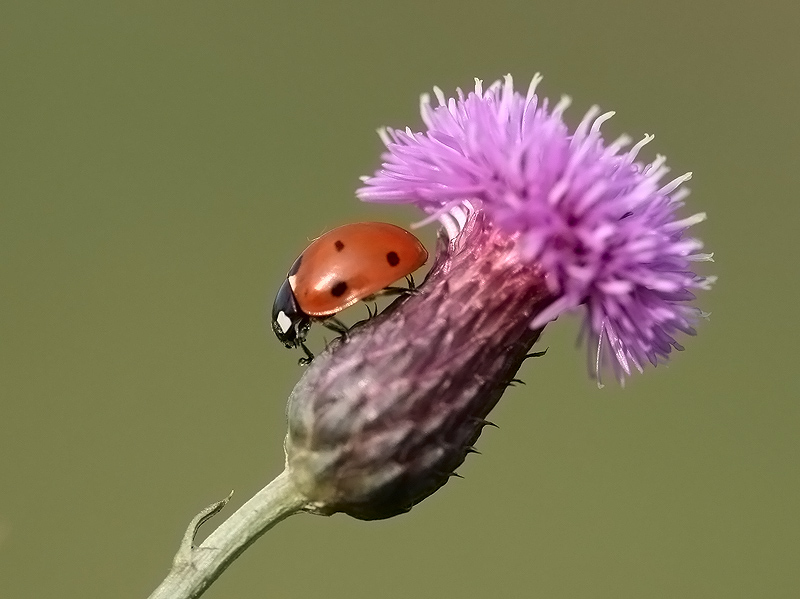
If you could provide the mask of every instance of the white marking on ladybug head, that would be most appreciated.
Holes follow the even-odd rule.
[[[284,334],[288,332],[292,326],[292,322],[290,318],[286,315],[284,311],[280,311],[276,317],[276,321],[281,330]]]

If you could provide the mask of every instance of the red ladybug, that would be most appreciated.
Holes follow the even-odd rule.
[[[288,348],[302,347],[309,361],[314,357],[304,343],[312,321],[320,321],[329,328],[343,334],[348,329],[332,316],[338,312],[385,289],[392,283],[416,270],[426,262],[428,253],[420,241],[409,232],[392,224],[377,222],[365,222],[345,225],[328,232],[313,241],[296,260],[277,294],[272,311],[272,327],[278,339]]]

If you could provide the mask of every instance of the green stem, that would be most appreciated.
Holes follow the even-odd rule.
[[[165,579],[148,599],[193,599],[201,595],[241,553],[263,534],[283,519],[302,510],[308,502],[295,488],[286,469],[226,520],[196,548],[191,544],[200,525],[222,509],[230,497],[207,508],[192,520],[173,562],[173,567]]]

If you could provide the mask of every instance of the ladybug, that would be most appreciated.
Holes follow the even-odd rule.
[[[301,347],[308,357],[300,361],[308,364],[314,356],[304,343],[312,322],[319,321],[325,326],[341,334],[347,334],[347,327],[333,316],[339,312],[361,300],[367,299],[381,292],[403,292],[407,289],[388,287],[392,283],[412,273],[427,261],[428,253],[420,241],[408,231],[391,224],[379,222],[363,222],[344,225],[328,232],[313,241],[295,261],[276,296],[272,312],[272,327],[277,337],[287,348]]]

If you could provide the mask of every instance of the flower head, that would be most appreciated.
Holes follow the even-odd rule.
[[[387,147],[383,168],[358,191],[363,200],[414,203],[442,223],[435,261],[422,286],[399,297],[380,314],[355,325],[316,356],[293,391],[287,409],[289,428],[285,443],[288,470],[297,489],[309,500],[308,510],[323,514],[343,512],[362,519],[386,518],[402,513],[444,485],[470,452],[491,411],[529,354],[544,325],[572,307],[585,309],[585,331],[591,339],[594,373],[606,355],[620,378],[648,360],[656,364],[678,346],[675,332],[693,333],[692,321],[701,313],[687,304],[694,290],[711,284],[691,270],[691,262],[710,258],[685,231],[703,215],[681,218],[677,213],[687,192],[680,187],[688,175],[663,183],[667,170],[661,157],[644,166],[635,160],[650,136],[627,150],[627,137],[606,144],[599,127],[610,115],[593,108],[572,132],[561,117],[569,101],[563,100],[552,109],[535,95],[536,77],[525,97],[513,91],[511,77],[484,90],[478,82],[474,93],[447,100],[437,89],[439,104],[435,109],[424,96],[421,108],[426,132],[386,130],[383,134]]]
[[[598,375],[601,364],[608,361],[620,379],[648,361],[655,365],[665,360],[673,348],[682,349],[674,337],[677,332],[694,334],[693,322],[703,313],[686,303],[694,298],[693,289],[707,289],[714,278],[696,275],[691,263],[712,258],[700,252],[703,243],[686,235],[687,229],[705,218],[704,213],[682,218],[678,213],[688,192],[682,185],[690,174],[664,182],[668,169],[661,155],[647,165],[637,161],[638,152],[654,137],[648,135],[631,147],[627,135],[609,143],[601,136],[601,124],[613,115],[592,107],[572,132],[562,117],[570,102],[566,96],[552,108],[546,99],[540,100],[534,91],[542,78],[535,76],[525,96],[515,91],[510,75],[484,89],[478,80],[474,92],[447,99],[439,89],[434,90],[439,104],[434,107],[426,94],[422,96],[421,111],[426,132],[389,129],[380,132],[387,148],[382,169],[372,177],[366,177],[357,195],[368,202],[412,202],[435,218],[447,220],[452,209],[467,203],[517,239],[516,254],[520,261],[541,268],[554,301],[529,323],[536,330],[566,311],[581,307],[585,310],[585,332],[589,339],[591,373]]]

